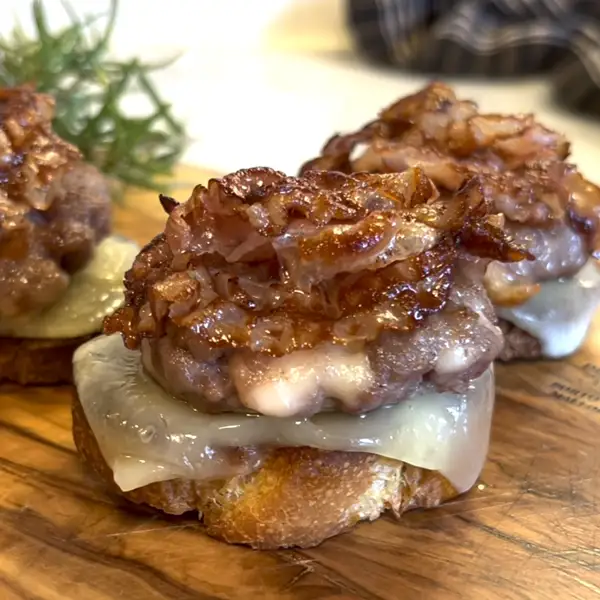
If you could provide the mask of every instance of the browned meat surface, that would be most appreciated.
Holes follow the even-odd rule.
[[[210,181],[207,188],[198,186],[184,205],[163,197],[163,204],[170,213],[164,233],[143,249],[126,276],[126,306],[105,321],[105,333],[121,332],[129,348],[142,347],[145,365],[165,388],[207,410],[255,408],[255,390],[304,372],[301,382],[309,381],[319,369],[328,368],[322,377],[331,383],[312,387],[297,412],[305,414],[330,407],[330,399],[345,411],[362,411],[402,399],[424,381],[443,389],[459,389],[484,371],[500,350],[502,341],[481,282],[488,260],[517,261],[527,255],[507,239],[476,179],[469,182],[453,197],[440,198],[432,183],[417,169],[398,174],[346,176],[338,173],[314,172],[295,179],[268,169],[251,169]],[[341,381],[351,382],[356,378],[356,389],[341,388]]]
[[[71,274],[87,264],[96,243],[110,231],[110,199],[107,183],[96,169],[83,163],[77,150],[52,133],[53,100],[47,96],[33,93],[29,88],[0,90],[0,242],[0,280],[3,284],[0,299],[0,319],[37,310],[56,301],[68,286]]]
[[[517,359],[535,359],[542,358],[542,351],[540,342],[528,333],[517,327],[507,321],[500,319],[499,324],[504,336],[504,345],[497,359],[503,361],[511,361]]]
[[[526,248],[535,256],[536,260],[511,263],[492,262],[488,267],[485,278],[486,288],[493,302],[500,306],[511,306],[520,304],[538,292],[540,282],[573,275],[582,268],[588,259],[588,253],[582,236],[575,231],[563,224],[547,229],[541,229],[513,224],[507,224],[506,228],[518,244]]]

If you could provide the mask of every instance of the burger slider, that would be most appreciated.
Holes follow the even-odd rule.
[[[101,330],[103,318],[122,303],[122,276],[139,250],[133,243],[110,235],[111,211],[109,188],[103,176],[92,166],[83,162],[78,150],[57,136],[51,129],[55,103],[48,95],[34,93],[29,87],[0,89],[0,380],[29,384],[52,384],[72,381],[72,354],[77,346]]]
[[[323,169],[347,172],[365,171],[373,173],[401,172],[418,165],[444,194],[454,194],[472,175],[479,175],[485,196],[506,219],[506,230],[534,256],[536,260],[505,264],[493,262],[486,273],[486,286],[500,318],[507,342],[499,358],[506,360],[515,358],[564,357],[576,351],[584,341],[599,301],[600,274],[596,260],[600,255],[600,232],[597,224],[600,211],[600,189],[582,177],[574,166],[565,162],[569,154],[569,145],[564,137],[543,127],[530,115],[479,114],[476,103],[459,100],[449,87],[435,82],[414,95],[404,98],[382,111],[378,119],[353,134],[335,136],[326,143],[321,156],[305,164],[301,170]]]
[[[469,180],[454,196],[442,198],[420,168],[386,175],[311,172],[297,179],[263,167],[240,171],[195,188],[186,204],[160,198],[169,215],[164,232],[142,249],[125,278],[125,305],[105,320],[105,333],[80,347],[73,358],[77,395],[73,407],[74,440],[83,459],[109,487],[131,500],[175,515],[196,510],[211,536],[260,548],[315,545],[365,519],[373,520],[389,508],[397,517],[410,508],[434,506],[468,490],[480,474],[487,452],[494,397],[493,363],[504,341],[481,281],[489,260],[518,261],[528,256],[508,239],[476,179]]]

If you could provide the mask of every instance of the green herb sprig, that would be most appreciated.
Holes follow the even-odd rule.
[[[56,100],[56,114],[53,126],[58,135],[78,147],[87,161],[91,162],[107,175],[123,184],[164,191],[164,185],[159,185],[158,178],[170,174],[187,144],[182,124],[173,117],[170,104],[163,101],[149,78],[149,74],[172,63],[150,64],[137,59],[121,62],[108,58],[108,48],[116,17],[118,0],[112,0],[106,26],[100,33],[92,27],[98,20],[100,15],[82,20],[68,3],[62,3],[72,22],[60,31],[50,31],[41,0],[34,0],[32,8],[36,32],[34,39],[28,38],[18,24],[8,36],[0,39],[0,86],[10,87],[28,83],[35,85],[38,91],[52,94]],[[144,94],[151,107],[150,115],[139,118],[128,116],[122,109],[123,97],[133,92]]]

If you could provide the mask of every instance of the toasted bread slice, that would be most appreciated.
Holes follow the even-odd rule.
[[[34,339],[0,338],[0,382],[12,382],[24,385],[47,385],[67,383],[72,383],[73,377],[72,357],[76,348],[94,336],[85,336],[76,338],[55,340],[51,339]]]
[[[286,547],[311,547],[350,528],[362,520],[375,520],[388,508],[398,517],[409,509],[434,507],[458,494],[452,485],[438,473],[372,454],[362,453],[325,451],[306,447],[274,449],[259,469],[250,474],[219,481],[204,482],[177,479],[155,483],[124,493],[114,483],[113,474],[102,455],[76,394],[73,404],[73,433],[76,446],[85,463],[102,479],[111,490],[121,494],[131,502],[149,505],[164,512],[178,515],[195,510],[204,523],[207,533],[230,543],[246,544],[258,549],[272,549]]]

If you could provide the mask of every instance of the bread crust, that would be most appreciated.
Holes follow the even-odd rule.
[[[72,362],[73,354],[78,347],[93,336],[82,337],[56,340],[52,339],[24,339],[0,337],[0,382],[10,382],[25,385],[53,385],[73,382],[73,373]]]
[[[396,517],[408,510],[416,508],[431,508],[457,495],[452,485],[439,473],[368,453],[334,452],[308,448],[283,448],[274,450],[259,469],[250,474],[216,482],[202,483],[192,480],[178,479],[151,484],[129,492],[122,492],[114,482],[112,472],[103,457],[75,391],[73,406],[73,433],[75,444],[84,462],[110,489],[134,503],[149,505],[166,513],[179,515],[196,510],[209,535],[230,543],[245,544],[257,549],[273,549],[287,547],[313,547],[330,537],[346,531],[362,520],[375,520],[386,510],[391,510]]]

